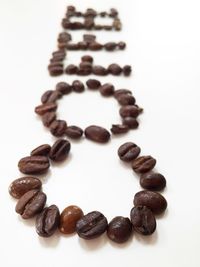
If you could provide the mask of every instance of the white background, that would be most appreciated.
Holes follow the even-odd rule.
[[[68,266],[72,267],[83,266],[127,266],[184,267],[200,267],[199,246],[200,248],[199,169],[200,132],[199,127],[200,104],[200,66],[199,1],[191,0],[170,0],[166,1],[154,0],[114,0],[88,1],[74,0],[73,3],[82,11],[89,6],[102,11],[114,7],[118,8],[123,25],[123,32],[103,32],[97,33],[100,42],[125,40],[128,46],[124,52],[100,52],[94,53],[96,63],[106,65],[112,62],[132,64],[134,71],[130,78],[108,76],[100,79],[104,82],[111,82],[118,88],[128,88],[132,90],[139,104],[144,108],[145,112],[140,118],[141,123],[139,129],[121,137],[113,138],[109,144],[100,145],[84,140],[72,143],[71,155],[67,161],[62,164],[52,167],[49,173],[43,176],[44,189],[48,197],[48,204],[56,204],[62,209],[71,204],[79,205],[86,213],[93,210],[98,210],[104,213],[110,221],[116,215],[128,216],[134,195],[140,188],[138,179],[131,169],[120,162],[117,156],[117,148],[126,141],[133,141],[141,147],[143,156],[150,154],[157,159],[157,170],[165,175],[168,183],[166,189],[163,193],[169,203],[167,212],[157,220],[157,232],[151,237],[141,237],[135,234],[130,242],[120,246],[112,243],[104,236],[94,241],[86,242],[74,235],[67,237],[57,234],[48,240],[39,238],[34,230],[34,220],[22,221],[14,210],[16,202],[8,194],[7,189],[11,181],[21,176],[17,168],[17,163],[20,158],[29,154],[32,149],[41,144],[46,143],[52,144],[55,140],[43,126],[40,120],[34,113],[34,107],[40,103],[40,96],[46,90],[53,89],[56,83],[61,80],[71,82],[75,77],[64,76],[57,78],[49,77],[46,69],[51,52],[56,48],[57,34],[61,31],[60,22],[65,12],[66,5],[72,3],[62,0],[0,0],[0,77],[1,151],[0,206],[1,212],[0,227],[1,231],[0,242],[0,266],[8,267],[43,266],[47,267]],[[81,95],[75,94],[63,98],[59,105],[59,116],[70,123],[85,127],[91,124],[98,124],[105,127],[110,127],[111,123],[119,122],[118,106],[114,100],[102,98],[97,92],[88,92]],[[78,63],[83,53],[71,52],[68,56],[68,62]],[[83,32],[79,31],[72,36],[78,41]]]

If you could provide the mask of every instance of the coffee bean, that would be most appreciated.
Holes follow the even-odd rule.
[[[63,32],[59,34],[58,37],[58,42],[62,42],[60,43],[64,42],[68,42],[72,40],[71,34],[70,34],[66,32]]]
[[[120,31],[122,27],[121,21],[119,19],[115,19],[113,23],[113,27],[114,27],[116,31]]]
[[[67,158],[68,155],[70,151],[71,145],[68,140],[60,139],[58,139],[53,145],[49,154],[50,159],[57,162],[60,161],[62,161]]]
[[[65,73],[70,75],[75,74],[77,73],[78,69],[79,68],[75,65],[71,64],[67,66],[65,70]]]
[[[76,10],[76,8],[74,6],[70,5],[71,6],[67,6],[67,11],[75,12]]]
[[[79,50],[79,45],[76,43],[68,43],[66,47],[68,50]]]
[[[127,117],[123,118],[123,125],[125,125],[129,127],[130,129],[134,129],[138,128],[139,124],[137,120],[135,118],[131,117]]]
[[[9,194],[13,197],[18,199],[27,192],[31,190],[36,189],[40,190],[42,185],[41,181],[37,178],[33,177],[23,177],[15,180],[10,184],[9,189]]]
[[[124,106],[129,105],[134,105],[136,101],[134,97],[132,95],[128,94],[121,94],[117,99],[119,104]]]
[[[125,76],[129,76],[131,74],[132,70],[131,66],[129,65],[125,65],[123,68],[123,73]]]
[[[80,22],[76,22],[66,23],[65,21],[64,25],[65,27],[63,28],[67,28],[73,30],[77,30],[84,29],[84,24]]]
[[[29,156],[21,159],[18,164],[18,167],[21,172],[25,174],[41,174],[47,171],[50,166],[48,158],[44,156]]]
[[[117,44],[114,42],[109,42],[105,44],[104,47],[107,51],[112,51],[116,49]]]
[[[86,138],[96,142],[103,143],[104,143],[108,142],[110,138],[110,134],[105,128],[93,125],[88,127],[85,130],[85,134]]]
[[[118,16],[118,12],[115,8],[111,8],[110,11],[109,17],[110,15],[110,17],[114,17]]]
[[[150,235],[155,231],[156,227],[156,221],[154,215],[150,209],[148,207],[144,206],[138,206],[133,208],[132,209],[130,215],[131,221],[134,228],[134,230],[143,235]]]
[[[107,12],[103,11],[105,12],[101,12],[98,14],[102,17],[105,17],[107,14]]]
[[[80,50],[87,50],[88,48],[88,43],[84,41],[79,42],[77,43]]]
[[[63,50],[61,49],[66,50],[67,46],[67,42],[58,42],[57,47],[59,48],[57,49]]]
[[[48,69],[49,71],[52,67],[57,66],[63,67],[63,60],[64,60],[63,56],[55,56],[50,59],[50,64],[48,65]]]
[[[52,76],[58,76],[64,73],[63,67],[61,66],[52,66],[52,68],[49,68],[49,74]]]
[[[149,156],[142,156],[134,160],[132,164],[132,168],[135,172],[139,173],[143,173],[148,172],[152,170],[156,164],[156,160],[153,157]]]
[[[88,43],[94,42],[96,40],[96,36],[91,34],[84,34],[83,37],[84,41]]]
[[[165,198],[160,194],[159,193],[145,190],[144,190],[135,194],[134,198],[134,202],[133,200],[135,206],[146,206],[151,209],[151,211],[155,214],[159,214],[163,212],[164,212],[167,207],[167,202]]]
[[[85,17],[89,16],[93,17],[97,16],[97,12],[93,9],[92,8],[88,8],[85,13],[84,15]]]
[[[108,74],[108,73],[107,69],[99,65],[95,65],[97,66],[93,66],[93,74],[100,76],[104,76]]]
[[[44,104],[47,103],[50,96],[54,91],[53,90],[49,90],[47,91],[43,94],[41,98],[41,102]]]
[[[85,17],[84,25],[85,29],[90,30],[92,29],[94,25],[94,21],[93,17],[87,17],[86,19]]]
[[[93,211],[84,216],[77,222],[76,226],[76,230],[79,236],[80,237],[88,240],[96,238],[103,234],[106,231],[108,224],[106,217],[101,213],[97,211]]]
[[[93,63],[93,57],[89,56],[90,55],[86,55],[81,58],[82,62],[88,62]]]
[[[140,179],[140,185],[144,188],[146,189],[155,191],[164,189],[166,185],[166,180],[164,176],[162,174],[158,173],[150,172],[151,173],[146,173],[141,176]]]
[[[64,59],[65,55],[66,57],[66,52],[63,50],[56,50],[58,51],[54,51],[52,54],[53,57],[61,57],[61,59]]]
[[[53,135],[57,137],[62,137],[60,136],[64,135],[65,132],[67,128],[67,124],[66,121],[62,120],[55,120],[51,123],[50,127],[50,131],[52,134]]]
[[[95,30],[102,30],[103,28],[103,26],[99,24],[95,24],[94,27]]]
[[[109,224],[108,227],[107,232],[107,236],[113,241],[117,243],[123,243],[127,241],[130,237],[132,232],[132,225],[129,219],[121,216],[116,216],[118,217],[113,218]]]
[[[41,101],[43,104],[48,103],[52,103],[57,101],[62,95],[60,92],[51,90],[46,91],[43,95],[42,94]]]
[[[43,144],[45,145],[41,145],[36,148],[35,149],[31,151],[30,155],[33,156],[48,156],[51,149],[51,146],[47,144]]]
[[[120,75],[122,71],[122,68],[117,64],[112,64],[108,66],[108,72],[112,74],[113,75]]]
[[[16,206],[15,211],[21,215],[23,219],[28,219],[33,217],[37,214],[41,212],[45,205],[46,201],[46,196],[44,193],[34,189],[27,192],[19,199]]]
[[[74,82],[73,80],[72,86],[72,90],[75,92],[81,93],[82,92],[85,90],[84,84],[80,81],[79,80],[75,80]]]
[[[126,162],[132,161],[133,160],[137,158],[141,151],[141,149],[135,144],[131,142],[127,142],[125,143],[119,147],[118,151],[118,155],[120,158],[122,160]]]
[[[56,84],[56,91],[60,92],[62,95],[69,94],[72,90],[71,86],[67,83],[65,82],[60,82]]]
[[[89,89],[98,89],[101,85],[100,81],[99,81],[95,79],[90,79],[86,81],[86,83]]]
[[[42,121],[44,126],[49,127],[51,123],[55,120],[56,120],[56,113],[54,112],[49,112],[45,113],[42,117]]]
[[[37,216],[36,221],[36,231],[39,236],[45,237],[49,237],[53,235],[57,229],[59,224],[60,214],[58,207],[55,205],[51,205],[43,210],[42,213]]]
[[[82,62],[79,64],[79,68],[85,70],[89,70],[91,73],[92,69],[92,64],[89,62]]]
[[[123,117],[132,117],[136,118],[139,114],[139,111],[137,107],[133,105],[129,105],[121,107],[119,112],[121,116],[121,117],[125,118]]]
[[[128,132],[129,128],[129,127],[125,125],[115,124],[116,125],[112,125],[111,132],[114,134],[123,134]]]
[[[76,230],[76,224],[83,216],[84,215],[82,210],[79,207],[72,205],[70,206],[69,206],[62,211],[60,218],[60,222],[59,229],[61,233],[66,234],[71,234],[75,232]]]
[[[86,69],[79,68],[77,71],[77,75],[82,76],[87,76],[91,74],[92,73],[92,69],[91,68],[89,69],[90,68]]]
[[[103,47],[103,45],[97,42],[92,42],[90,43],[89,44],[89,49],[93,51],[97,51],[102,49]]]
[[[73,139],[77,139],[81,138],[81,137],[83,134],[83,130],[80,128],[76,126],[68,126],[65,132],[67,136]]]
[[[113,27],[110,25],[105,25],[104,24],[103,29],[108,31],[112,30]]]
[[[124,89],[119,89],[115,91],[114,96],[117,100],[121,95],[127,94],[132,95],[132,92],[130,90]]]
[[[57,109],[57,105],[54,103],[48,103],[40,105],[35,108],[35,113],[40,114],[38,115],[43,115],[48,112],[55,111]]]
[[[115,89],[113,85],[109,83],[105,83],[107,84],[103,84],[99,89],[99,90],[101,94],[101,95],[106,96],[110,96],[114,94],[114,91]]]
[[[120,50],[121,50],[125,49],[126,45],[126,43],[121,41],[121,43],[120,41],[117,45]]]

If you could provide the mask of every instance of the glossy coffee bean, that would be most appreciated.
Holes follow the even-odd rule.
[[[89,89],[98,89],[101,85],[100,81],[99,81],[95,79],[90,79],[86,81],[86,83]]]
[[[62,161],[67,158],[68,155],[70,151],[71,145],[68,140],[60,139],[58,139],[53,145],[50,151],[49,156],[51,160],[58,162],[58,161]]]
[[[117,243],[123,243],[127,241],[130,237],[132,232],[132,225],[129,219],[121,216],[116,216],[118,217],[113,218],[111,222],[109,223],[107,231],[107,236],[113,241]]]
[[[89,62],[83,61],[85,62],[81,62],[79,65],[79,69],[81,70],[90,71],[91,73],[92,69],[92,64]]]
[[[113,75],[120,75],[122,71],[122,68],[117,64],[112,64],[108,66],[108,72],[112,74]]]
[[[77,73],[78,69],[79,68],[75,65],[71,64],[67,66],[65,70],[65,73],[70,75],[75,74]]]
[[[60,218],[60,222],[59,229],[61,233],[66,234],[71,234],[75,232],[76,230],[76,225],[77,223],[83,216],[84,215],[82,210],[77,206],[72,205],[70,206],[69,206],[62,211]]]
[[[103,47],[103,45],[97,42],[93,42],[89,43],[89,44],[88,48],[93,51],[97,51],[102,49]]]
[[[49,237],[53,235],[57,229],[59,224],[60,214],[58,207],[55,205],[51,205],[43,210],[42,213],[37,216],[35,226],[36,224],[36,231],[39,236],[44,237]]]
[[[48,103],[40,105],[35,108],[35,113],[37,113],[39,115],[43,115],[48,112],[55,111],[57,109],[57,105],[54,103]]]
[[[114,134],[123,134],[128,132],[129,131],[129,127],[125,125],[115,124],[116,125],[112,125],[111,132]]]
[[[114,95],[114,96],[117,100],[120,96],[125,94],[132,95],[132,92],[130,90],[126,89],[117,89],[119,90],[115,90]]]
[[[77,75],[82,76],[87,76],[91,74],[92,74],[92,69],[90,68],[86,69],[82,68],[79,68],[77,71]]]
[[[76,126],[68,126],[65,132],[65,134],[69,137],[73,139],[77,139],[81,138],[82,134],[83,136],[83,131],[80,127]]]
[[[134,97],[132,95],[128,94],[121,94],[117,99],[119,104],[123,106],[130,105],[134,105],[136,101]]]
[[[135,144],[131,142],[127,142],[125,143],[119,147],[118,151],[118,155],[120,159],[126,162],[129,162],[137,158],[140,153],[141,149]]]
[[[103,234],[106,231],[108,224],[106,217],[101,213],[97,211],[93,211],[84,216],[77,222],[76,226],[76,230],[79,236],[80,237],[84,239],[88,239],[88,240],[96,238]]]
[[[123,117],[132,117],[136,118],[139,114],[139,111],[137,107],[133,105],[126,105],[128,106],[123,106],[121,107],[119,112],[121,116],[121,117],[125,118]]]
[[[82,59],[81,57],[82,62],[88,62],[93,63],[93,57],[92,57],[89,55],[84,55],[86,56],[82,56]]]
[[[117,45],[115,42],[109,42],[105,44],[104,47],[107,51],[112,51],[116,49]]]
[[[45,205],[46,201],[46,195],[38,190],[31,190],[27,192],[18,200],[15,210],[15,211],[21,215],[23,219],[28,219],[33,217],[37,214],[41,212]]]
[[[134,129],[138,128],[139,124],[137,120],[135,119],[137,118],[131,117],[126,117],[124,118],[123,119],[123,125],[125,125],[129,127],[130,129]]]
[[[13,197],[18,199],[27,192],[31,190],[36,189],[40,190],[42,185],[41,181],[37,178],[33,177],[23,177],[15,180],[10,184],[9,189],[9,194]]]
[[[120,50],[121,50],[125,49],[126,45],[126,43],[121,41],[121,43],[120,41],[117,45]]]
[[[104,143],[108,142],[110,138],[110,134],[105,128],[98,126],[93,125],[88,127],[85,130],[85,134],[86,138],[96,142],[103,143]]]
[[[49,68],[49,74],[52,76],[58,76],[64,73],[63,67],[61,66],[51,66],[53,67]]]
[[[38,147],[31,151],[30,155],[33,156],[48,156],[51,148],[51,146],[47,144],[43,144],[45,145],[42,145]]]
[[[67,124],[66,121],[62,120],[55,120],[51,123],[50,128],[50,130],[52,134],[53,135],[57,137],[60,137],[64,135],[67,128]]]
[[[134,203],[135,206],[145,206],[149,207],[154,214],[159,214],[165,211],[167,207],[167,202],[165,198],[160,194],[156,192],[145,190],[144,190],[135,194],[133,203]]]
[[[148,172],[150,173],[146,173],[142,175],[141,174],[140,181],[140,185],[145,189],[151,190],[155,191],[164,189],[166,185],[166,181],[165,177],[161,174],[160,173]]]
[[[48,158],[44,156],[29,156],[21,159],[18,164],[19,171],[25,174],[40,174],[44,173],[48,170],[50,166]]]
[[[77,80],[75,80],[74,82],[73,80],[72,87],[73,91],[76,92],[80,93],[84,91],[85,89],[84,85],[81,81]]]
[[[136,159],[132,162],[132,168],[135,172],[140,173],[144,173],[148,172],[152,170],[156,164],[156,159],[155,159],[151,156],[142,156]]]
[[[114,91],[115,89],[113,85],[109,83],[105,83],[107,84],[103,84],[99,89],[99,90],[101,94],[101,95],[106,96],[110,96],[114,94]]]
[[[65,82],[60,82],[56,84],[56,91],[60,92],[63,96],[64,95],[69,94],[72,90],[71,86],[67,83]]]
[[[132,70],[131,66],[129,65],[125,65],[123,68],[123,73],[125,76],[129,76],[131,74]]]
[[[51,123],[55,120],[56,120],[56,113],[54,112],[49,112],[45,113],[42,117],[42,121],[44,126],[49,127]]]
[[[92,68],[93,74],[100,76],[104,76],[108,74],[108,73],[107,69],[99,65],[93,66],[93,70]]]
[[[134,230],[143,235],[150,235],[155,231],[156,227],[156,221],[154,215],[150,209],[148,207],[144,206],[138,206],[133,208],[132,209],[130,215],[132,225],[133,225]]]
[[[53,90],[49,90],[47,91],[43,94],[41,98],[41,102],[44,104],[47,103],[49,98],[54,91]]]
[[[43,104],[48,103],[52,103],[57,101],[62,95],[60,92],[51,90],[46,91],[43,95],[42,94],[41,101]]]

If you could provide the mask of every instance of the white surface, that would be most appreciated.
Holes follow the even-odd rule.
[[[9,267],[41,266],[50,267],[104,266],[129,267],[133,266],[178,267],[200,267],[199,249],[200,245],[199,174],[199,154],[200,144],[199,139],[200,89],[199,68],[200,64],[199,1],[170,0],[166,1],[155,0],[131,1],[110,0],[92,1],[71,1],[83,11],[86,7],[93,7],[98,10],[106,10],[111,7],[118,7],[123,25],[123,31],[119,33],[97,33],[100,41],[125,40],[128,45],[126,52],[105,53],[101,52],[95,54],[96,62],[106,65],[115,61],[122,64],[131,63],[134,67],[134,72],[131,78],[115,78],[111,76],[100,79],[104,81],[113,82],[117,88],[131,88],[139,104],[146,110],[140,118],[141,123],[139,129],[119,138],[113,138],[109,144],[103,146],[84,140],[79,143],[72,142],[71,158],[59,166],[54,167],[44,179],[44,189],[48,197],[48,204],[56,203],[61,209],[71,204],[79,205],[86,213],[95,209],[101,211],[110,219],[117,215],[129,216],[134,194],[141,189],[137,178],[130,169],[119,162],[116,152],[119,145],[126,141],[135,141],[142,149],[142,154],[150,154],[158,160],[157,169],[166,176],[168,185],[164,193],[169,205],[166,213],[158,219],[157,231],[152,237],[144,238],[134,235],[132,240],[125,245],[119,246],[112,243],[105,237],[89,242],[85,242],[76,236],[65,237],[58,235],[48,240],[40,239],[35,232],[33,221],[22,221],[14,211],[15,201],[10,198],[6,190],[13,179],[20,177],[16,164],[20,158],[29,154],[30,150],[43,143],[53,143],[54,139],[43,127],[40,120],[34,114],[33,109],[40,101],[41,94],[46,90],[53,88],[58,81],[71,81],[77,77],[50,78],[46,70],[50,54],[56,46],[57,33],[61,31],[60,22],[64,14],[67,1],[45,0],[0,0],[0,26],[1,40],[0,44],[1,140],[1,154],[0,205],[1,209],[0,266]],[[97,93],[88,93],[66,97],[59,103],[59,115],[70,123],[84,126],[95,123],[108,127],[119,120],[118,107],[114,100],[101,98]],[[69,53],[69,61],[77,62],[83,53]],[[75,34],[77,41],[82,32]]]

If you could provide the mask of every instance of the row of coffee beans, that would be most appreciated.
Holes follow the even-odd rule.
[[[163,196],[155,191],[163,189],[167,183],[164,176],[158,173],[151,172],[157,162],[153,157],[149,156],[138,157],[141,150],[136,144],[129,142],[122,145],[118,150],[118,154],[121,160],[132,163],[132,169],[141,175],[140,182],[141,186],[146,189],[135,194],[133,202],[134,206],[130,212],[130,219],[122,216],[118,216],[112,219],[109,224],[104,215],[98,211],[93,211],[84,215],[83,211],[78,206],[72,205],[65,208],[60,215],[59,209],[56,205],[52,205],[45,207],[47,198],[45,193],[41,192],[42,183],[37,177],[22,177],[17,179],[12,182],[9,188],[10,195],[18,200],[15,210],[21,215],[23,219],[28,219],[37,215],[36,220],[36,232],[43,237],[49,237],[53,235],[58,228],[62,234],[69,234],[77,232],[80,237],[88,240],[96,238],[106,232],[109,239],[117,243],[123,243],[131,237],[133,230],[143,235],[150,235],[156,230],[156,222],[155,215],[163,213],[167,207],[167,202]],[[34,149],[29,156],[20,160],[18,165],[21,172],[32,175],[39,174],[48,170],[46,163],[50,160],[60,161],[66,159],[70,149],[70,144],[67,140],[59,139],[52,147],[47,144],[42,145]],[[148,191],[150,189],[154,191]]]
[[[64,120],[58,119],[56,113],[57,107],[57,101],[63,96],[68,94],[72,92],[80,93],[85,91],[85,86],[80,80],[75,80],[71,85],[64,82],[60,82],[56,85],[55,90],[49,90],[44,93],[41,98],[42,104],[35,108],[35,112],[40,115],[44,126],[49,128],[53,136],[60,137],[65,135],[73,139],[77,139],[81,138],[84,132],[86,137],[87,138],[94,141],[104,143],[108,142],[110,138],[110,134],[107,130],[102,127],[97,126],[93,125],[88,127],[83,131],[80,127],[73,125],[67,125],[67,122]],[[122,124],[113,124],[110,131],[114,134],[122,134],[127,133],[130,129],[134,129],[138,128],[139,124],[137,118],[143,110],[136,104],[136,100],[131,91],[126,89],[120,89],[116,90],[112,84],[108,83],[102,84],[99,80],[93,79],[89,79],[86,83],[87,88],[90,90],[94,90],[99,91],[102,96],[106,97],[113,96],[117,101],[121,107],[120,108],[119,113],[122,119]]]

